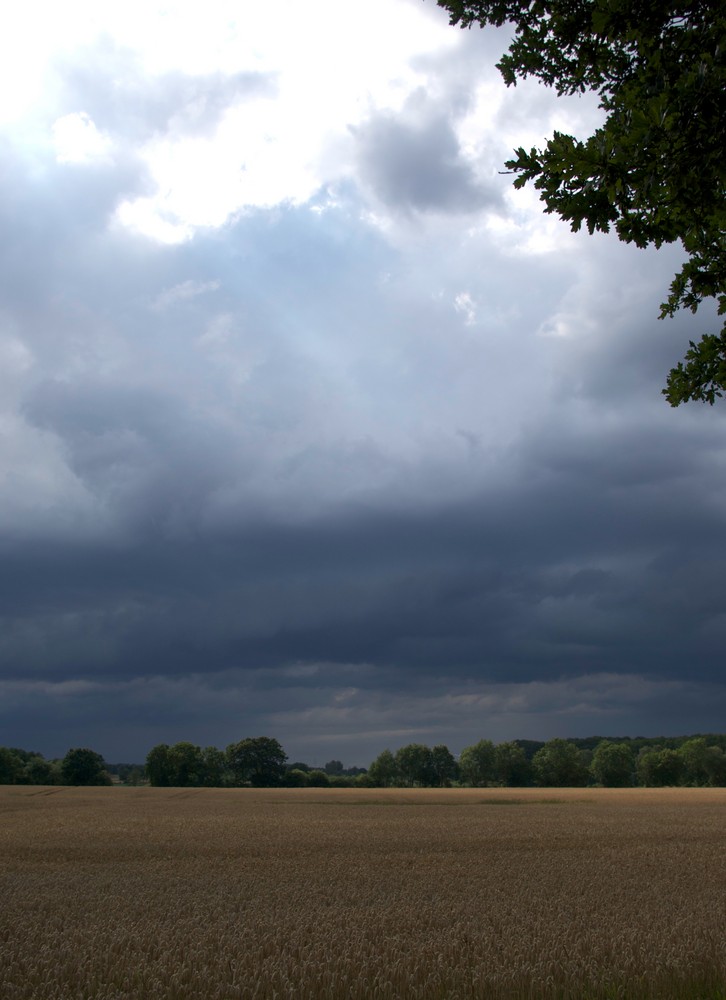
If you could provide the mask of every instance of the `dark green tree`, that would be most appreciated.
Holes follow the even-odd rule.
[[[248,785],[255,787],[269,787],[283,784],[287,756],[279,742],[275,738],[263,737],[244,739],[227,747],[226,754],[228,764],[234,784],[239,786]]]
[[[159,787],[167,787],[173,784],[173,769],[169,754],[170,748],[167,744],[160,744],[153,747],[147,755],[145,766],[146,775],[151,785]]]
[[[109,785],[111,781],[110,777],[106,771],[103,757],[93,750],[86,748],[73,748],[67,752],[61,763],[62,782],[67,785],[82,786]]]
[[[494,776],[497,783],[510,787],[524,787],[531,783],[532,777],[532,768],[523,749],[516,742],[504,742],[495,746],[494,757]]]
[[[402,747],[395,754],[396,769],[400,780],[405,786],[429,786],[434,784],[436,780],[431,750],[428,746],[413,743]]]
[[[208,746],[201,751],[200,768],[200,783],[206,787],[219,787],[227,784],[227,758],[223,751],[213,746]]]
[[[627,787],[633,784],[634,760],[632,751],[627,743],[618,743],[606,740],[602,740],[595,748],[589,770],[591,776],[596,783],[605,787]]]
[[[396,761],[393,754],[390,749],[386,749],[372,762],[368,770],[368,777],[374,786],[383,787],[389,787],[395,785],[398,775]]]
[[[306,783],[308,787],[328,787],[330,784],[330,779],[328,775],[325,771],[318,769],[314,769],[306,774]]]
[[[708,745],[704,764],[708,777],[708,784],[715,787],[721,787],[726,786],[726,755],[720,747],[712,745]]]
[[[477,743],[462,750],[459,759],[460,774],[463,781],[473,786],[487,786],[495,781],[495,752],[494,745],[491,740],[482,739]]]
[[[167,762],[169,777],[168,784],[175,787],[193,787],[203,784],[204,770],[201,748],[187,741],[181,741],[168,748]]]
[[[695,312],[704,299],[716,298],[721,315],[726,311],[726,101],[726,5],[718,0],[437,0],[449,13],[451,22],[462,27],[510,24],[516,34],[498,66],[507,86],[531,75],[563,96],[596,91],[605,117],[603,125],[584,141],[556,131],[543,149],[517,149],[506,167],[516,174],[515,188],[533,181],[548,212],[557,214],[577,231],[584,223],[590,232],[615,230],[620,239],[641,247],[681,242],[688,261],[674,279],[667,299],[661,307],[661,318],[674,315],[681,307]],[[705,335],[670,373],[663,393],[672,407],[689,400],[712,402],[726,390],[726,323],[720,332]]]
[[[327,762],[324,766],[325,773],[329,775],[341,775],[344,769],[343,764],[340,760],[333,759]]]
[[[587,768],[583,760],[580,750],[572,743],[564,739],[556,738],[545,743],[543,747],[534,755],[532,762],[534,775],[538,785],[545,787],[583,787],[587,781]]]
[[[62,783],[61,766],[60,762],[56,761],[47,761],[42,755],[35,753],[30,754],[26,763],[23,781],[26,783],[36,785],[49,785]]]
[[[459,767],[454,757],[446,745],[436,745],[431,750],[431,762],[436,785],[440,787],[449,787],[453,781],[457,779],[459,772]]]
[[[708,765],[709,759],[709,748],[704,737],[694,737],[682,743],[677,752],[681,764],[680,773],[680,783],[691,786],[703,786],[711,784]]]
[[[353,787],[359,787],[366,788],[377,787],[376,784],[371,777],[369,771],[363,771],[353,778]]]
[[[677,751],[670,748],[651,748],[642,750],[636,763],[636,771],[639,784],[651,787],[677,786],[681,783],[682,769],[682,761]]]
[[[357,781],[356,776],[344,773],[342,774],[329,775],[328,780],[330,787],[339,788],[345,788],[356,787]]]
[[[285,787],[295,788],[306,787],[309,771],[304,771],[298,768],[286,768],[283,780]]]
[[[22,759],[10,749],[4,747],[0,747],[0,785],[9,785],[19,783],[22,781],[24,766]]]

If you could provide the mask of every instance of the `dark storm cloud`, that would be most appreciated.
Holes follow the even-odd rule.
[[[710,323],[707,315],[659,325],[654,316],[677,262],[674,250],[642,256],[612,240],[575,237],[546,253],[523,248],[530,232],[487,230],[477,210],[502,203],[507,178],[485,183],[461,148],[455,127],[469,107],[466,83],[477,62],[473,33],[463,62],[442,57],[440,91],[417,95],[399,112],[377,112],[355,132],[359,171],[346,187],[331,186],[338,203],[251,212],[182,246],[159,248],[111,222],[120,199],[148,191],[148,175],[131,156],[80,166],[44,163],[41,171],[6,146],[0,314],[2,457],[0,528],[0,741],[56,753],[84,741],[115,758],[140,758],[161,739],[220,744],[263,731],[280,737],[296,756],[308,752],[365,764],[385,746],[420,740],[461,746],[476,739],[715,728],[726,700],[720,674],[726,629],[723,416],[719,408],[671,412],[658,396],[665,371]],[[101,129],[146,138],[155,130],[212,128],[227,102],[265,91],[270,80],[167,77],[145,84],[123,53],[74,68],[62,112],[85,110]],[[360,221],[369,208],[357,191],[370,189],[402,227],[427,214],[410,245],[399,251]],[[472,213],[471,232],[460,232],[463,212]]]
[[[174,393],[166,391],[162,387],[144,388],[138,385],[100,379],[91,384],[47,381],[35,385],[26,396],[23,415],[31,425],[55,436],[61,442],[68,466],[76,478],[108,509],[112,509],[137,531],[148,532],[152,523],[159,530],[172,530],[175,523],[181,525],[197,519],[209,491],[229,479],[223,457],[224,443],[217,428],[214,450],[207,446],[198,424],[194,423]]]
[[[720,681],[725,622],[720,585],[726,566],[712,539],[724,537],[723,515],[698,506],[683,525],[682,498],[675,497],[653,524],[650,502],[622,507],[593,487],[570,496],[568,487],[529,490],[520,482],[520,492],[417,517],[373,517],[359,513],[337,521],[295,526],[259,523],[198,541],[161,539],[125,547],[59,546],[4,548],[2,678],[71,715],[115,720],[130,712],[154,742],[170,732],[212,742],[234,738],[235,726],[255,727],[255,717],[274,720],[280,735],[295,742],[345,738],[350,725],[380,733],[379,742],[405,742],[429,733],[452,742],[466,719],[471,734],[512,712],[529,735],[581,732],[583,724],[620,732],[629,713],[636,729],[679,728],[683,719],[704,719],[703,686]],[[709,696],[712,715],[721,697],[717,685]],[[376,752],[372,735],[358,742]]]
[[[723,606],[718,583],[726,568],[724,556],[713,544],[726,533],[724,514],[706,495],[699,504],[668,469],[651,468],[642,493],[633,490],[630,475],[604,488],[597,475],[576,474],[576,453],[567,472],[556,448],[550,460],[542,446],[530,480],[524,467],[512,489],[484,492],[473,502],[396,516],[352,510],[328,519],[286,525],[260,519],[221,531],[209,527],[201,539],[154,537],[116,547],[6,546],[4,557],[6,623],[2,661],[15,677],[26,648],[23,676],[122,677],[283,668],[294,663],[374,663],[385,671],[375,684],[397,686],[406,672],[419,678],[447,673],[463,680],[524,681],[612,669],[677,677],[686,669],[692,680],[718,679],[721,669]],[[573,449],[584,459],[585,443]]]
[[[723,477],[710,458],[720,445],[718,426],[698,420],[664,436],[660,425],[615,423],[602,411],[573,422],[567,407],[518,447],[506,477],[493,465],[472,500],[421,505],[406,499],[403,510],[385,509],[392,499],[337,501],[323,515],[295,514],[299,496],[282,482],[282,505],[267,515],[245,502],[222,518],[214,513],[213,498],[246,474],[235,437],[190,409],[183,386],[127,384],[94,375],[90,381],[39,380],[25,392],[22,411],[31,425],[61,441],[70,468],[109,514],[130,526],[119,535],[112,519],[108,541],[4,543],[2,606],[5,610],[1,661],[6,679],[95,681],[211,675],[234,671],[267,688],[276,687],[292,664],[315,670],[296,679],[297,694],[320,683],[317,665],[374,664],[377,670],[356,677],[357,686],[395,693],[415,676],[417,686],[444,674],[457,683],[523,683],[615,669],[678,678],[687,663],[689,676],[702,680],[719,676],[723,623],[718,581],[725,567],[716,540],[724,537],[723,511],[718,502]],[[432,486],[437,470],[425,467],[416,473]],[[271,419],[283,401],[273,391]],[[370,463],[370,448],[352,459]],[[168,321],[152,309],[154,326]],[[194,309],[183,318],[193,328]],[[262,371],[269,392],[271,372]]]
[[[444,114],[428,109],[425,114],[400,114],[380,113],[353,131],[357,145],[361,177],[387,207],[394,210],[457,213],[475,213],[483,207],[496,202],[496,195],[476,175],[471,165],[463,157],[459,142],[451,123]]]

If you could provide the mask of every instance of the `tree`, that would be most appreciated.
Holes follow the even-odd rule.
[[[229,745],[226,750],[227,761],[235,784],[239,786],[250,784],[254,787],[264,787],[282,785],[284,777],[287,756],[279,742],[275,739],[267,737],[245,738],[237,743]]]
[[[436,778],[433,766],[432,752],[428,746],[413,743],[400,748],[395,755],[396,768],[400,779],[405,785],[429,786],[434,784]]]
[[[354,787],[371,788],[376,787],[376,783],[371,777],[369,771],[363,771],[353,778],[353,783]]]
[[[132,765],[123,773],[122,782],[126,785],[134,787],[141,785],[144,781],[144,772],[143,768],[137,765]]]
[[[0,747],[0,785],[8,785],[18,783],[22,780],[23,762],[20,757],[10,749],[4,747]]]
[[[148,780],[152,786],[163,787],[168,787],[173,783],[172,778],[172,767],[169,754],[170,749],[167,744],[160,744],[153,747],[148,753],[146,758],[145,769]]]
[[[494,781],[495,777],[494,767],[495,757],[494,745],[490,740],[482,739],[477,743],[462,750],[459,759],[459,767],[462,780],[473,786],[485,786]]]
[[[298,768],[286,768],[283,780],[285,787],[296,788],[307,786],[308,771],[305,771]]]
[[[106,771],[103,757],[91,749],[85,748],[73,748],[67,752],[61,763],[61,772],[63,783],[68,785],[81,786],[110,785],[112,780]]]
[[[607,740],[602,740],[595,749],[589,771],[592,777],[597,783],[605,787],[629,787],[632,783],[634,764],[633,752],[627,743],[617,743]]]
[[[641,247],[681,242],[688,261],[674,279],[667,299],[661,307],[661,318],[674,315],[681,307],[695,312],[704,299],[716,298],[721,315],[726,312],[726,127],[723,96],[726,85],[726,6],[719,0],[547,0],[437,0],[450,13],[450,22],[462,27],[512,24],[516,36],[498,66],[507,86],[531,75],[563,96],[595,90],[606,118],[604,124],[584,141],[556,131],[543,150],[519,148],[505,166],[516,175],[515,188],[532,181],[549,213],[556,213],[576,231],[585,223],[589,232],[615,230],[620,239]],[[718,334],[706,334],[670,373],[663,393],[672,407],[690,399],[712,403],[726,388],[726,323]]]
[[[372,762],[368,770],[368,777],[374,786],[385,787],[389,787],[395,784],[398,776],[396,761],[393,754],[390,749],[386,749]]]
[[[330,787],[339,788],[347,788],[356,787],[356,776],[345,773],[340,774],[336,774],[328,776],[328,782]]]
[[[694,737],[681,744],[677,751],[681,764],[680,780],[682,784],[694,786],[704,786],[712,783],[711,778],[713,763],[716,759],[709,751],[716,748],[709,747],[704,737]]]
[[[502,785],[512,787],[523,787],[530,783],[532,775],[532,768],[522,747],[514,742],[504,742],[495,746],[494,757],[494,768],[495,780]]]
[[[200,769],[201,784],[207,787],[219,787],[224,785],[226,781],[227,761],[225,753],[221,750],[213,746],[205,747],[201,752]]]
[[[431,762],[436,784],[440,787],[449,787],[452,781],[457,779],[459,771],[458,764],[446,745],[435,745],[431,751]]]
[[[167,756],[168,778],[168,784],[175,787],[182,787],[197,786],[203,784],[203,765],[201,748],[187,741],[181,741],[169,747]]]
[[[167,787],[172,786],[177,787],[196,786],[217,787],[226,784],[227,757],[223,751],[211,746],[203,749],[187,741],[182,741],[173,745],[159,744],[152,748],[147,755],[145,769],[147,778],[152,786]]]
[[[344,769],[343,764],[341,761],[334,759],[327,762],[324,766],[324,770],[327,775],[341,775]]]
[[[639,784],[651,787],[676,786],[680,784],[682,772],[682,761],[677,751],[669,748],[659,749],[653,748],[642,750],[635,765]]]
[[[708,777],[708,784],[717,787],[722,787],[726,785],[726,755],[720,747],[712,745],[707,747],[704,764]]]
[[[314,769],[306,774],[306,784],[310,787],[328,787],[330,783],[329,775],[325,771],[318,769]]]
[[[52,762],[47,760],[39,754],[34,753],[29,755],[25,768],[25,772],[24,783],[36,785],[45,785],[58,784],[62,783],[61,764],[58,760]]]
[[[533,757],[532,764],[536,780],[540,786],[549,787],[581,787],[585,785],[587,780],[587,769],[582,759],[580,750],[572,743],[564,739],[556,738],[547,742]]]

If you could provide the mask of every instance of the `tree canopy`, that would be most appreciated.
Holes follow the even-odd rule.
[[[281,745],[276,739],[268,737],[257,737],[244,739],[227,747],[226,752],[227,760],[233,775],[234,784],[239,785],[249,784],[255,787],[275,786],[282,783],[284,772],[284,766],[287,756]]]
[[[145,779],[152,786],[193,787],[273,786],[296,787],[445,787],[449,786],[508,787],[594,784],[611,787],[637,784],[642,786],[683,785],[726,787],[726,733],[675,737],[606,738],[601,736],[543,741],[519,740],[496,744],[486,738],[462,749],[458,761],[446,745],[407,744],[393,753],[386,748],[367,769],[356,767],[338,769],[342,762],[334,759],[326,763],[326,771],[299,761],[287,764],[287,755],[278,741],[268,737],[247,738],[229,746],[225,752],[213,746],[202,748],[188,741],[157,745],[148,752],[145,768],[131,764],[106,764],[100,754],[86,748],[70,749],[63,759],[46,760],[39,752],[0,746],[0,785],[109,784],[113,773],[122,784],[137,784]]]
[[[705,299],[717,299],[719,315],[726,313],[726,141],[724,88],[726,84],[726,6],[717,0],[437,0],[450,13],[450,22],[462,27],[511,24],[515,33],[509,49],[497,65],[508,87],[528,75],[555,89],[560,96],[595,91],[606,122],[585,140],[555,131],[543,150],[519,148],[505,166],[516,174],[515,188],[533,181],[548,212],[557,214],[577,232],[584,223],[590,232],[615,230],[620,239],[641,247],[681,242],[688,258],[674,279],[660,313],[662,319],[685,307],[694,312]],[[691,342],[684,359],[671,370],[663,393],[672,407],[690,399],[711,403],[726,390],[726,322],[720,332],[707,334],[697,343]]]
[[[368,770],[371,780],[377,785],[387,787],[395,784],[397,776],[397,768],[396,761],[393,754],[389,749],[384,749],[371,764]]]
[[[78,786],[107,785],[111,783],[111,779],[106,771],[103,756],[88,748],[74,748],[68,750],[61,764],[61,775],[63,783]]]
[[[554,738],[546,743],[534,756],[532,762],[534,773],[538,784],[547,787],[580,787],[585,785],[587,781],[587,771],[581,751],[571,742],[560,738]]]
[[[626,743],[617,743],[607,740],[602,740],[595,749],[590,767],[590,775],[597,783],[606,787],[626,787],[632,784],[634,761],[632,750]]]
[[[459,764],[461,776],[467,782],[475,786],[484,786],[490,783],[494,778],[495,756],[494,744],[490,740],[482,739],[475,744],[463,749],[460,755]]]

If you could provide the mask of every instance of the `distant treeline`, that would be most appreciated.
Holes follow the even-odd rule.
[[[385,749],[367,768],[345,768],[340,760],[331,760],[319,769],[300,761],[290,762],[279,741],[269,737],[246,738],[222,750],[215,747],[202,748],[190,742],[157,745],[149,751],[145,764],[106,764],[101,756],[89,748],[71,748],[63,759],[47,760],[39,753],[0,746],[0,784],[109,785],[115,781],[131,785],[146,783],[159,787],[529,787],[726,786],[726,735],[699,735],[682,737],[554,739],[547,741],[516,740],[495,744],[485,738],[463,750],[457,759],[445,745],[408,744],[394,752]]]
[[[101,755],[92,750],[85,748],[70,749],[62,759],[46,760],[40,753],[14,748],[0,747],[0,784],[61,785],[111,785],[112,781],[109,771]]]
[[[458,785],[480,787],[572,787],[599,786],[603,787],[726,786],[726,736],[693,736],[658,740],[594,738],[565,740],[558,738],[545,742],[519,740],[495,744],[485,739],[464,749],[456,760],[445,745],[430,747],[419,744],[404,746],[395,753],[384,750],[369,767],[366,777],[371,785],[394,787],[444,787]]]

